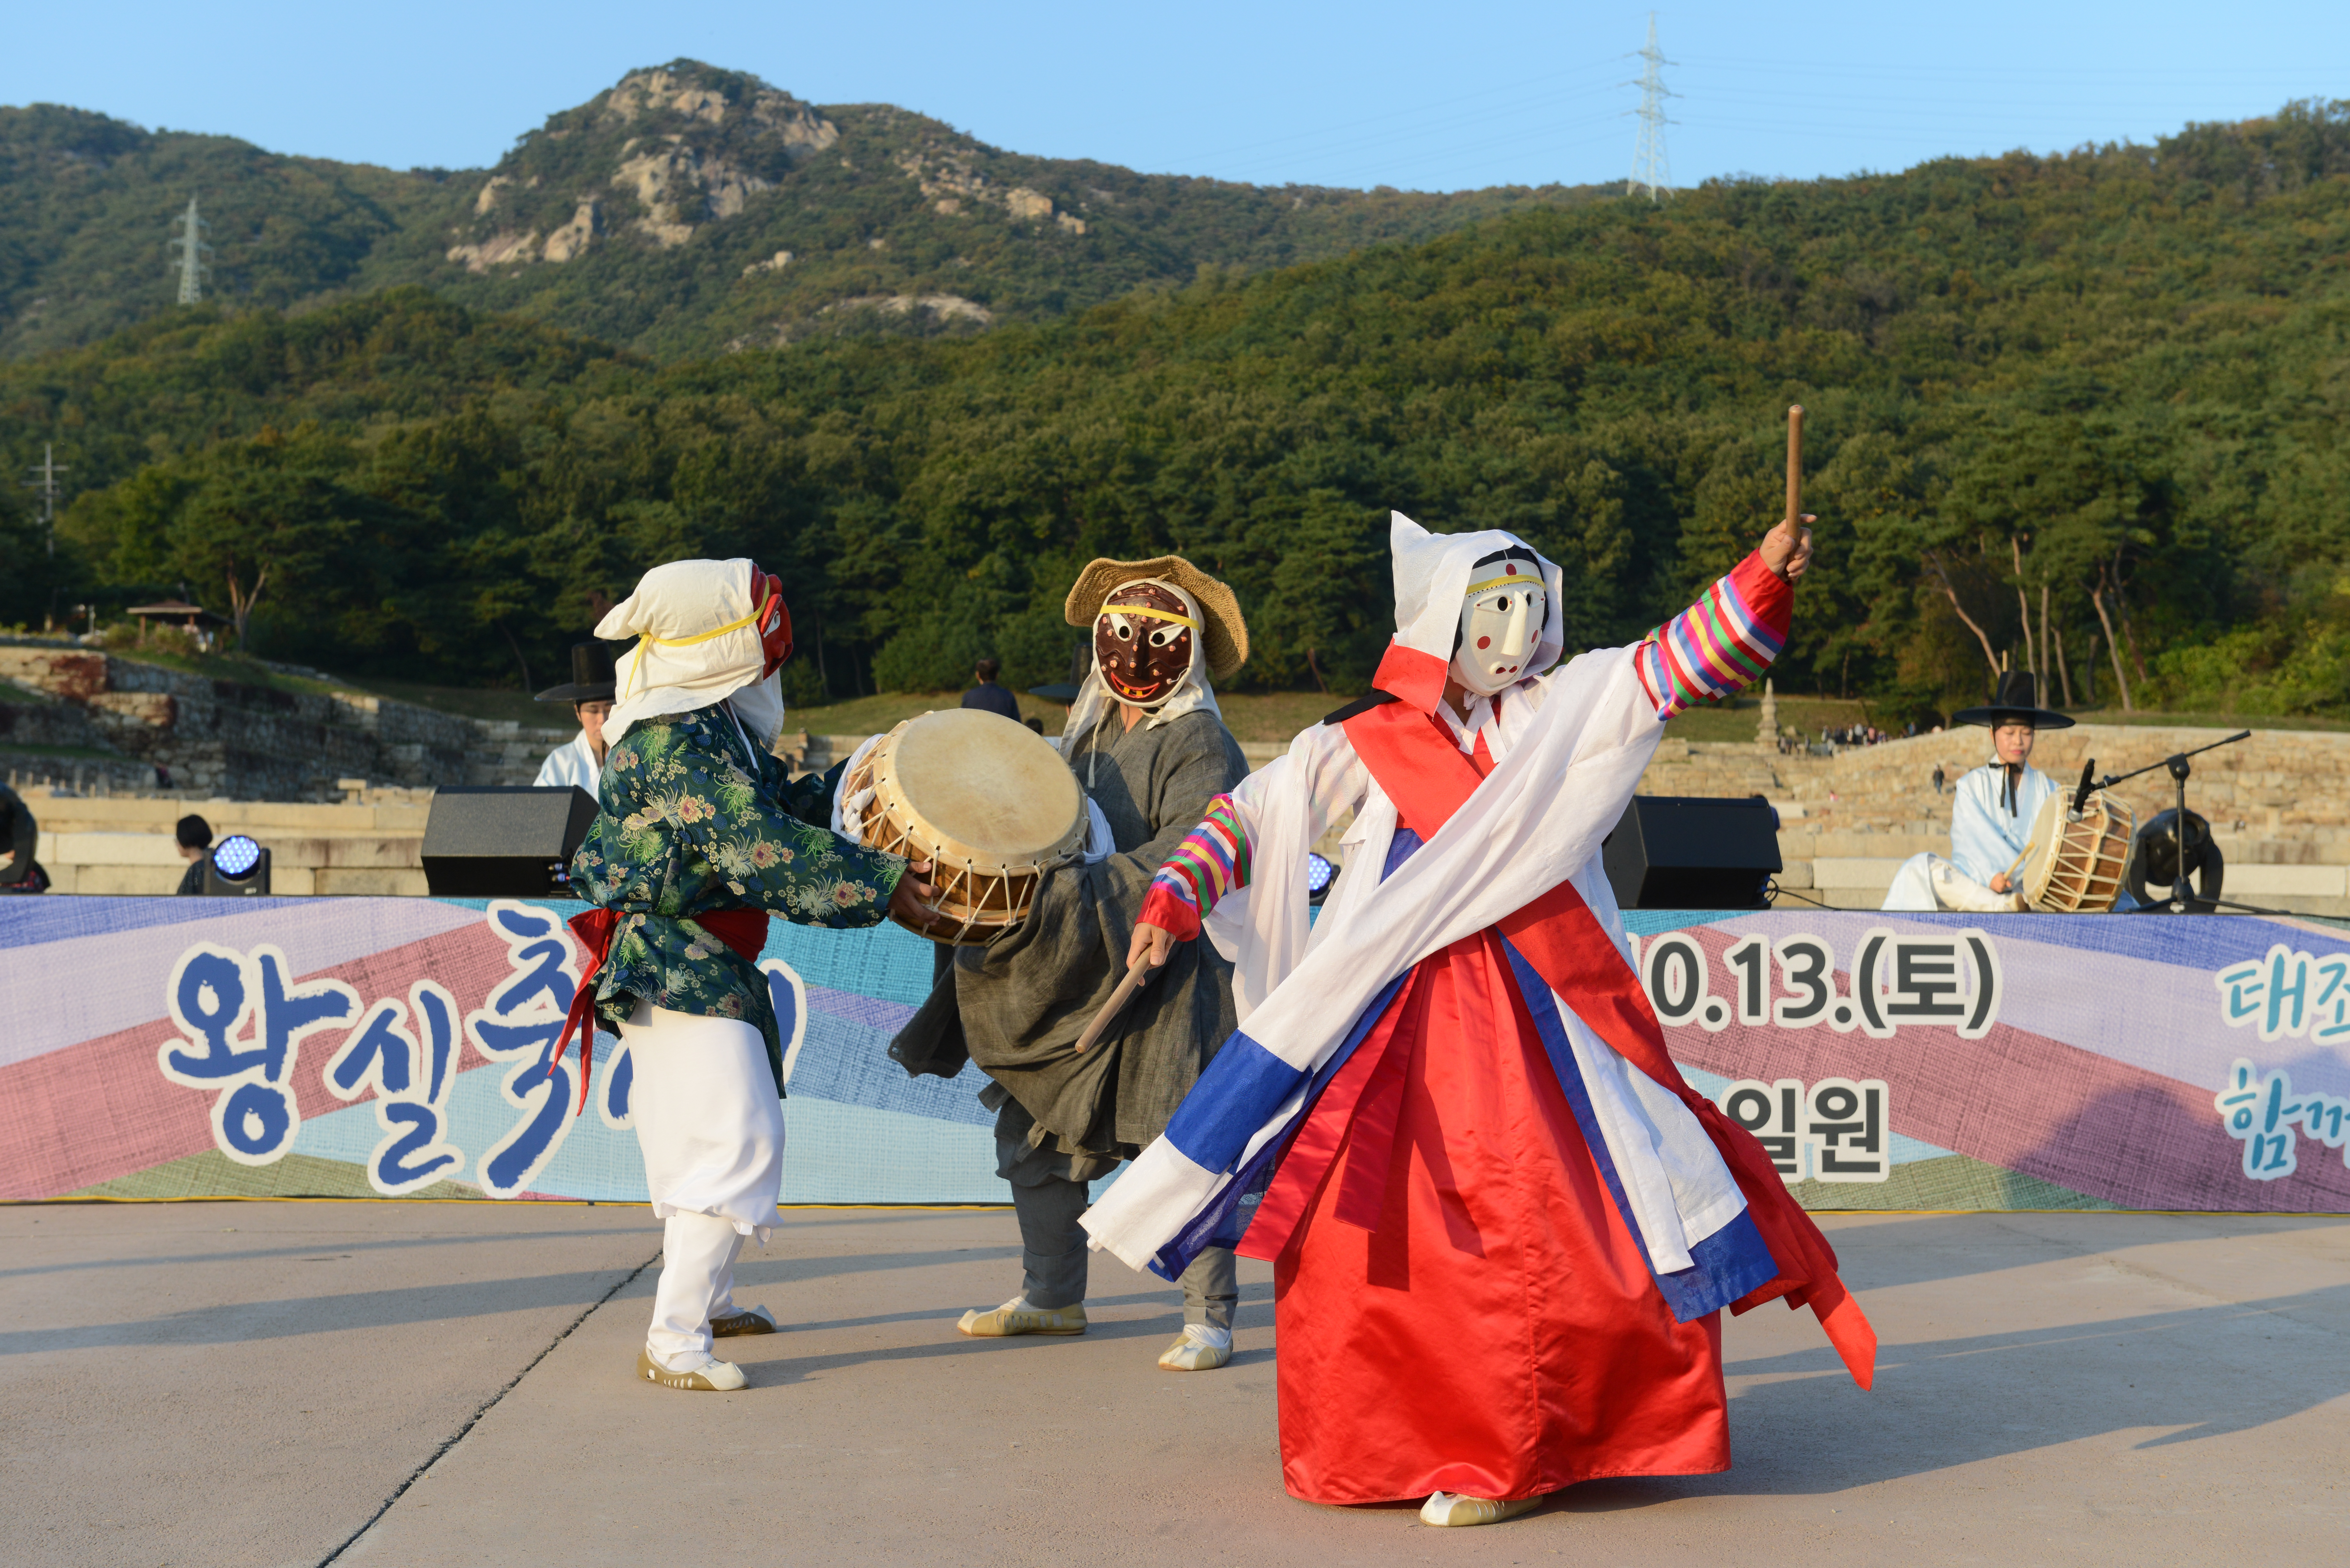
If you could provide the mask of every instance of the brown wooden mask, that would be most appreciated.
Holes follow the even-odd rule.
[[[1113,590],[1095,624],[1096,661],[1112,695],[1122,703],[1143,708],[1156,707],[1174,694],[1191,668],[1197,630],[1191,611],[1179,596],[1158,583],[1136,583]]]

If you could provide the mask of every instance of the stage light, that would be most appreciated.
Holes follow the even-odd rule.
[[[248,836],[239,834],[224,838],[213,847],[204,861],[203,893],[212,896],[268,896],[271,892],[271,853]]]
[[[1307,882],[1310,905],[1317,908],[1325,902],[1340,867],[1329,859],[1318,854],[1309,852],[1307,859]]]

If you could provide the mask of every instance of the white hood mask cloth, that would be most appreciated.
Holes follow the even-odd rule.
[[[616,701],[604,730],[607,745],[617,744],[634,724],[654,717],[691,711],[725,700],[759,749],[770,748],[782,730],[785,713],[778,676],[761,677],[766,658],[756,622],[761,607],[754,597],[754,564],[748,559],[674,561],[647,571],[629,597],[614,607],[595,628],[598,638],[618,641],[636,637],[637,646],[619,660]]]
[[[1514,535],[1496,529],[1450,535],[1434,535],[1399,511],[1389,517],[1395,596],[1396,644],[1451,668],[1456,651],[1473,656],[1472,639],[1464,635],[1474,608],[1471,600],[1503,593],[1511,577],[1534,570],[1544,597],[1543,618],[1533,647],[1516,676],[1498,681],[1490,677],[1461,682],[1476,694],[1489,695],[1540,675],[1558,660],[1564,647],[1561,568],[1539,556]],[[1501,556],[1482,567],[1477,562]]]

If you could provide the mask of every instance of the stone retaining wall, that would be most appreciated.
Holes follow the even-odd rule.
[[[175,890],[185,868],[172,834],[178,817],[191,811],[204,817],[217,836],[246,833],[271,851],[273,895],[424,895],[427,890],[420,854],[431,793],[397,788],[354,791],[343,804],[72,796],[36,788],[23,793],[41,828],[37,855],[59,894],[168,895]]]
[[[0,744],[98,749],[169,774],[172,788],[250,799],[332,799],[342,778],[417,787],[451,784],[528,784],[546,753],[571,737],[571,730],[525,730],[513,722],[477,721],[394,700],[339,691],[304,691],[202,676],[94,650],[18,645],[0,647],[0,678],[50,701],[0,704]],[[26,752],[24,765],[33,767],[37,753]]]

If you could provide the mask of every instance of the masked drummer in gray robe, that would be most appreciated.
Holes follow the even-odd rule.
[[[993,1080],[980,1096],[994,1111],[999,1173],[1010,1183],[1024,1248],[1022,1289],[1000,1307],[966,1313],[958,1326],[972,1336],[1083,1334],[1089,1247],[1080,1223],[1091,1184],[1154,1140],[1218,1047],[1236,1028],[1229,964],[1207,943],[1181,944],[1087,1052],[1076,1042],[1122,979],[1131,929],[1155,875],[1218,795],[1234,788],[1249,770],[1217,707],[1211,681],[1231,677],[1247,659],[1247,631],[1232,589],[1175,556],[1138,561],[1094,560],[1066,600],[1067,622],[1092,630],[1095,659],[1072,709],[1059,747],[1113,843],[1045,877],[1024,921],[990,945],[957,947],[928,1001],[892,1044],[889,1054],[911,1073],[953,1076],[969,1058]],[[1170,1370],[1210,1370],[1229,1361],[1237,1288],[1232,1253],[1217,1248],[1202,1253],[1181,1278],[1186,1327],[1159,1359]]]

